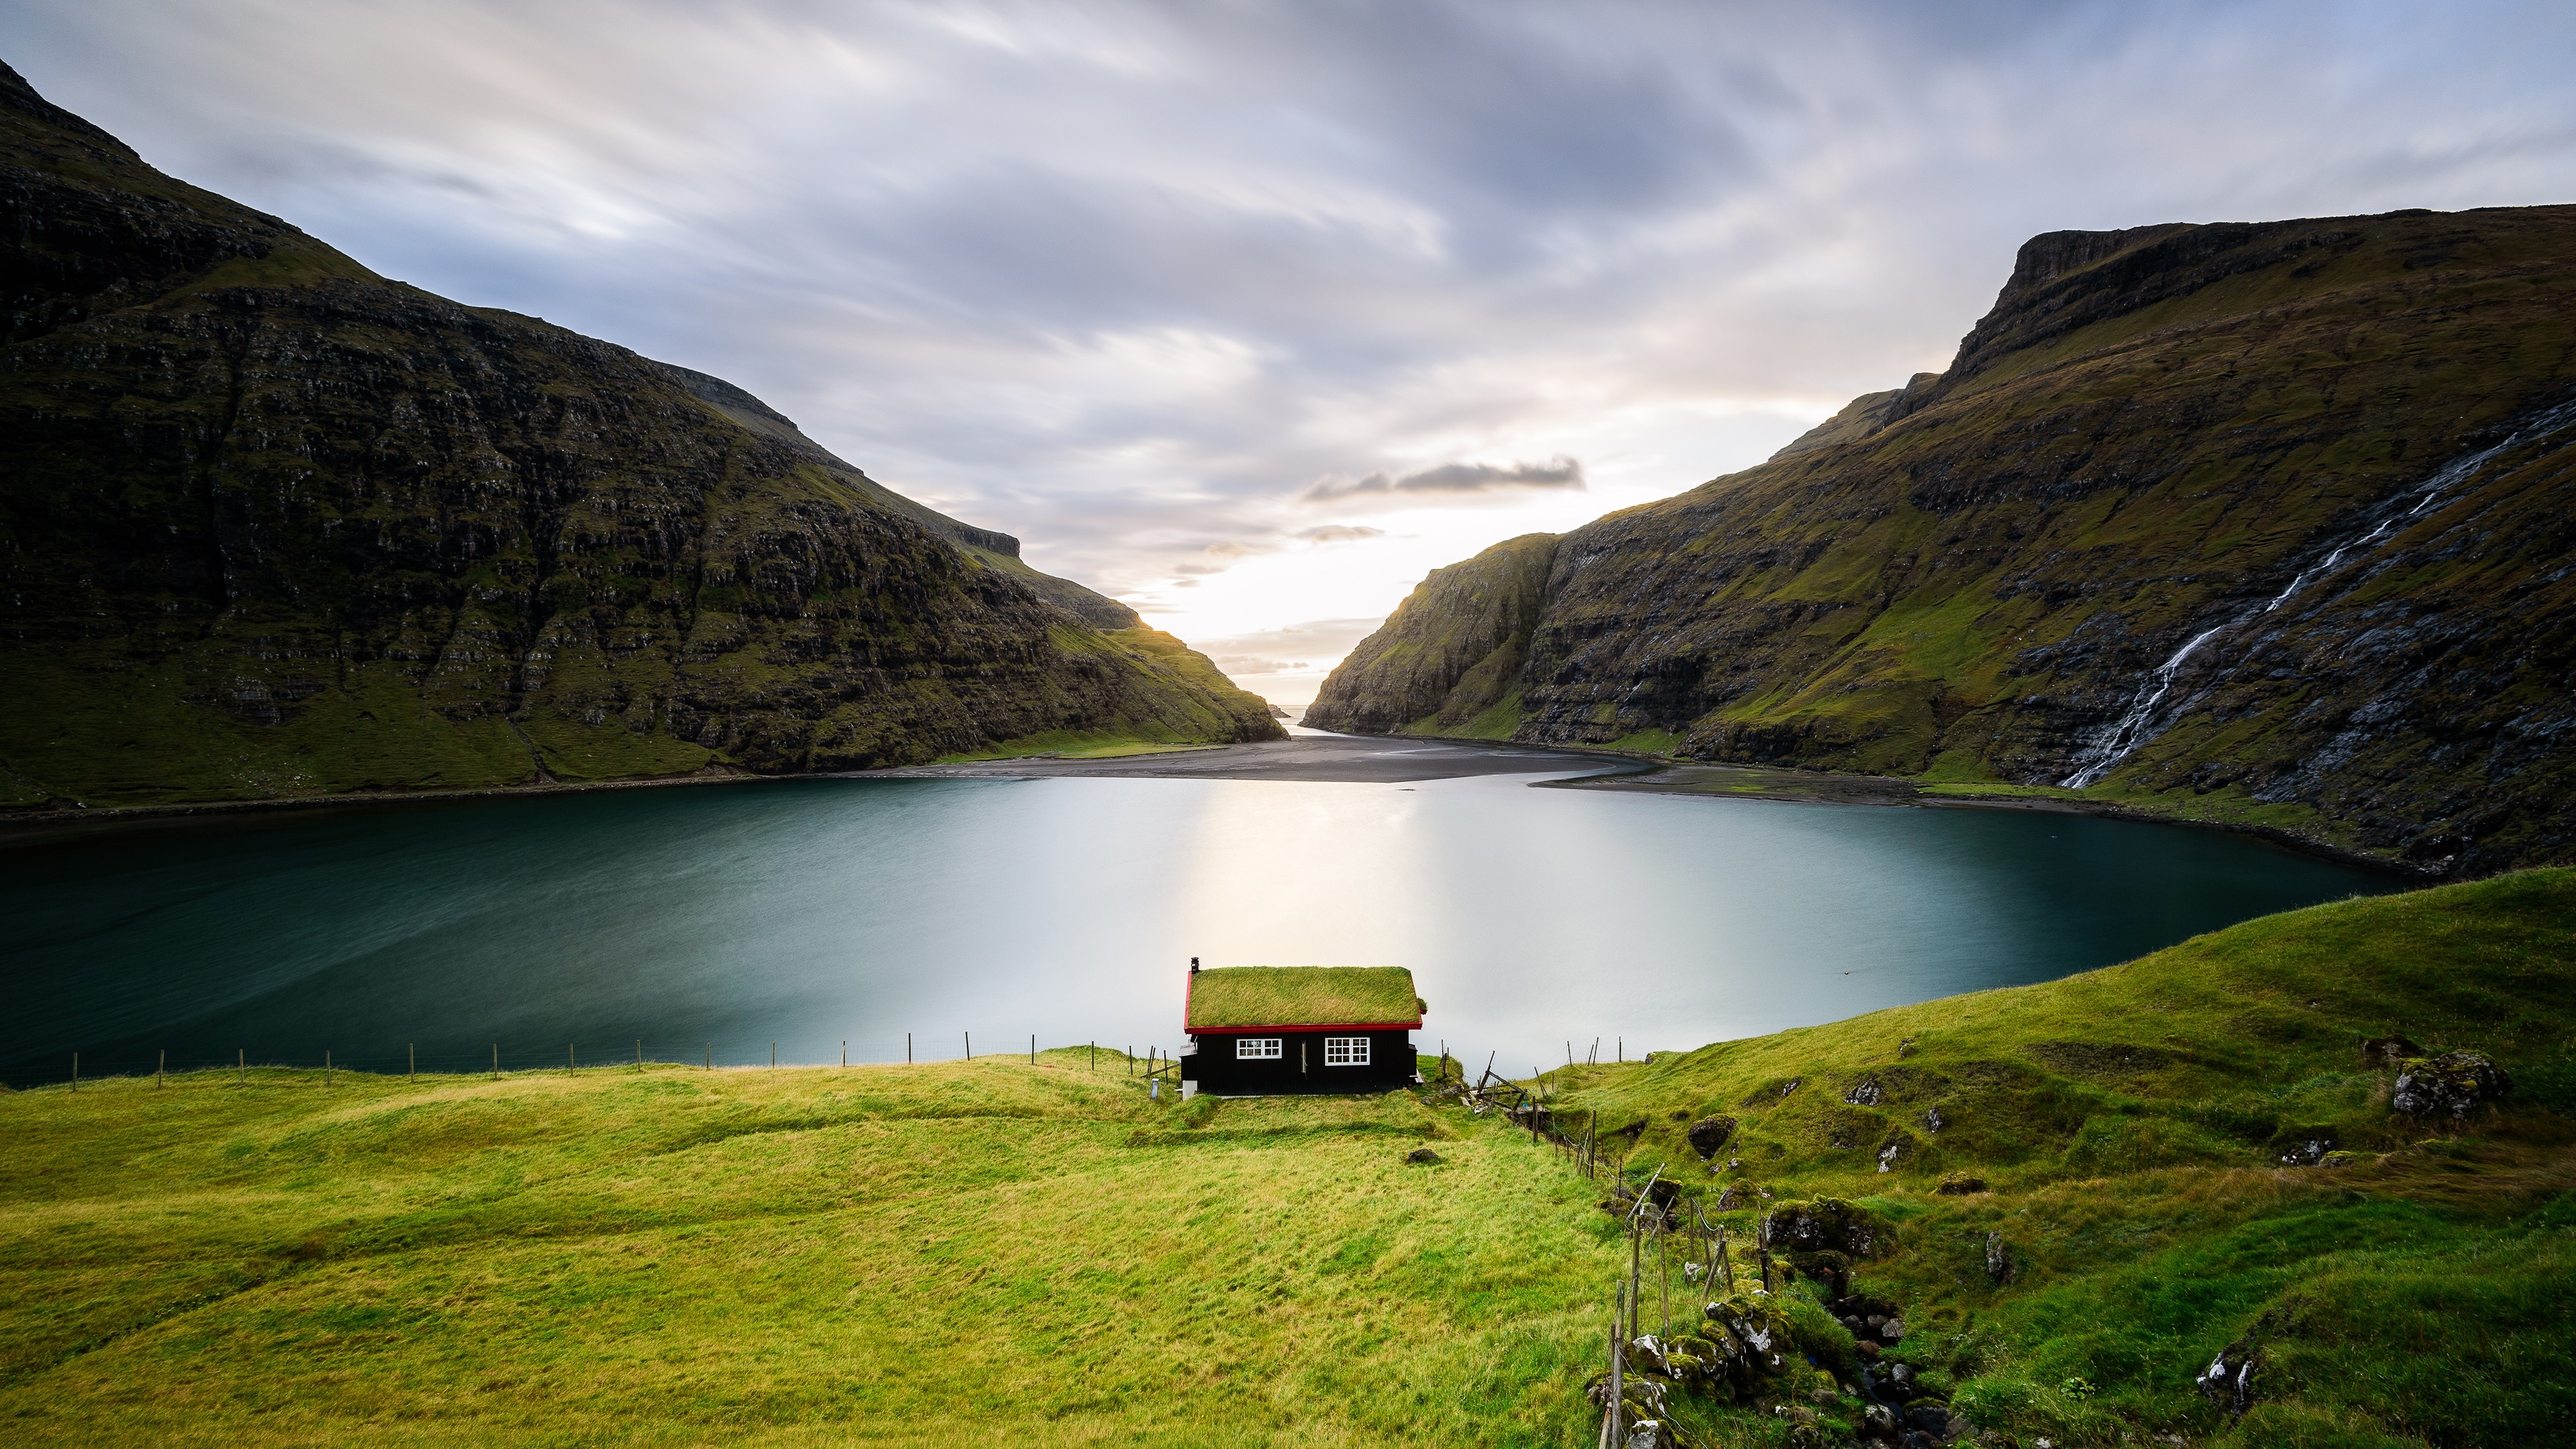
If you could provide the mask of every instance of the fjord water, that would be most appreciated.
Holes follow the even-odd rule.
[[[247,1060],[401,1070],[411,1049],[426,1069],[547,1065],[650,1057],[737,1064],[855,1060],[931,1059],[1065,1044],[1177,1048],[1187,959],[1209,964],[1396,964],[1411,967],[1431,1008],[1419,1041],[1518,1073],[1581,1052],[1678,1048],[2113,963],[2254,915],[2395,887],[2390,879],[2210,831],[2011,811],[1834,806],[1533,788],[1525,775],[1385,784],[1153,779],[817,779],[413,805],[120,832],[0,852],[8,1011],[0,1051],[11,1081],[60,1080],[80,1050],[84,1074]]]

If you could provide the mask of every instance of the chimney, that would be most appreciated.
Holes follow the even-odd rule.
[[[1190,966],[1191,974],[1195,975],[1200,972],[1200,958],[1192,957]]]

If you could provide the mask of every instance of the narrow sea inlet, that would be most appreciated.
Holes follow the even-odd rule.
[[[2115,962],[2257,914],[2397,887],[2391,879],[2206,830],[2005,811],[1877,808],[1532,788],[1525,774],[1374,783],[1186,778],[820,779],[467,801],[225,820],[21,846],[0,852],[7,1012],[0,1061],[14,1084],[104,1073],[248,1062],[448,1070],[602,1064],[634,1057],[738,1064],[868,1061],[941,1058],[1079,1043],[1176,1049],[1186,963],[1407,965],[1431,1007],[1419,1041],[1519,1074],[1584,1053],[1684,1048],[1968,990],[2043,980]]]

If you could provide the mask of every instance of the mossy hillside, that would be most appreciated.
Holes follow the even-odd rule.
[[[1,666],[16,685],[0,741],[10,804],[156,803],[663,776],[721,767],[785,772],[915,762],[1052,730],[1098,731],[1201,742],[1278,737],[1264,705],[1129,612],[959,537],[1013,543],[895,498],[777,420],[710,407],[692,388],[744,393],[524,316],[458,305],[369,274],[279,222],[163,177],[103,134],[44,105],[11,76],[0,88],[0,166],[8,170],[25,293],[0,371],[0,560],[8,582]]]
[[[1741,1204],[1723,1219],[1749,1244],[1759,1208],[1819,1195],[1858,1200],[1896,1225],[1897,1252],[1856,1267],[1856,1287],[1899,1304],[1910,1333],[1895,1354],[1961,1384],[1954,1402],[1986,1426],[2089,1444],[2179,1431],[2194,1443],[2485,1444],[2545,1433],[2576,1401],[2548,1364],[2576,1275],[2576,874],[2558,869],[2266,917],[2127,964],[2035,987],[1986,992],[1620,1066],[1550,1072],[1558,1110],[1644,1126],[1628,1170],[1678,1176],[1711,1204],[1730,1186]],[[2429,1050],[2474,1049],[2506,1065],[2516,1084],[2502,1106],[2459,1122],[2403,1119],[2388,1108],[2389,1068],[2363,1060],[2360,1043],[2395,1031]],[[2233,1423],[2189,1387],[2217,1350],[2243,1338],[2264,1354],[2256,1412]],[[1705,1165],[1684,1134],[1711,1115],[1735,1119],[1735,1136]],[[2348,1166],[2284,1166],[2281,1159],[2321,1141]],[[1998,1235],[2015,1268],[2002,1284],[1987,1274],[1988,1235]],[[1944,1194],[1943,1179],[1971,1179],[1985,1190]]]
[[[1539,616],[1559,536],[1532,533],[1495,545],[1469,561],[1434,572],[1403,601],[1385,625],[1360,645],[1332,676],[1341,683],[1311,705],[1303,721],[1313,727],[1348,732],[1502,737],[1518,724],[1517,681],[1525,664],[1529,632]]]
[[[1475,660],[1394,681],[1372,664],[1383,640],[1441,635],[1436,598],[1421,592],[1323,688],[1317,707],[1352,728],[1439,729],[1508,691],[1520,699],[1515,739],[1596,744],[1662,730],[1691,758],[1915,775],[1935,768],[2033,787],[2063,780],[2090,734],[2129,705],[2148,673],[2186,639],[2269,598],[2390,499],[2576,388],[2576,207],[2543,207],[2137,231],[2067,251],[2067,236],[2038,238],[1951,370],[1816,445],[1564,536],[1527,640],[1497,638],[1485,657],[1518,656],[1518,676],[1446,699]],[[2562,814],[2575,766],[2558,747],[2569,640],[2549,622],[2576,601],[2557,563],[2576,543],[2576,439],[2563,432],[2505,457],[2254,628],[2224,638],[2175,683],[2184,711],[2107,781],[2127,796],[2189,813],[2189,798],[2219,791],[2311,813],[2319,836],[2463,873],[2560,859],[2576,846]]]
[[[1073,1051],[915,1067],[699,1071],[664,1065],[508,1076],[405,1079],[266,1070],[85,1084],[0,1097],[11,1149],[0,1175],[0,1414],[14,1443],[679,1443],[1556,1444],[1588,1426],[1578,1396],[1615,1247],[1583,1184],[1513,1134],[1433,1112],[1410,1097],[1156,1104],[1121,1056]],[[1444,1160],[1427,1168],[1402,1159],[1426,1144]]]

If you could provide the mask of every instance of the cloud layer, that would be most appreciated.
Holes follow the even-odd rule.
[[[1535,489],[1585,490],[1584,474],[1580,461],[1561,455],[1544,464],[1516,463],[1506,466],[1477,463],[1449,463],[1396,476],[1380,470],[1356,479],[1327,478],[1309,486],[1300,496],[1307,503],[1332,503],[1357,499],[1432,502],[1446,498],[1496,494],[1514,490]]]
[[[521,309],[741,383],[874,475],[969,520],[1021,534],[1032,562],[1131,598],[1192,639],[1380,616],[1426,571],[1510,534],[1562,527],[1751,463],[1855,395],[1940,366],[2001,283],[2019,241],[2042,230],[2576,200],[2576,9],[2544,4],[2083,3],[1732,5],[1493,0],[832,4],[819,0],[17,0],[0,14],[0,51],[43,91],[124,136],[165,169],[288,217],[382,271],[472,303]],[[1244,656],[1328,660],[1321,648]]]

